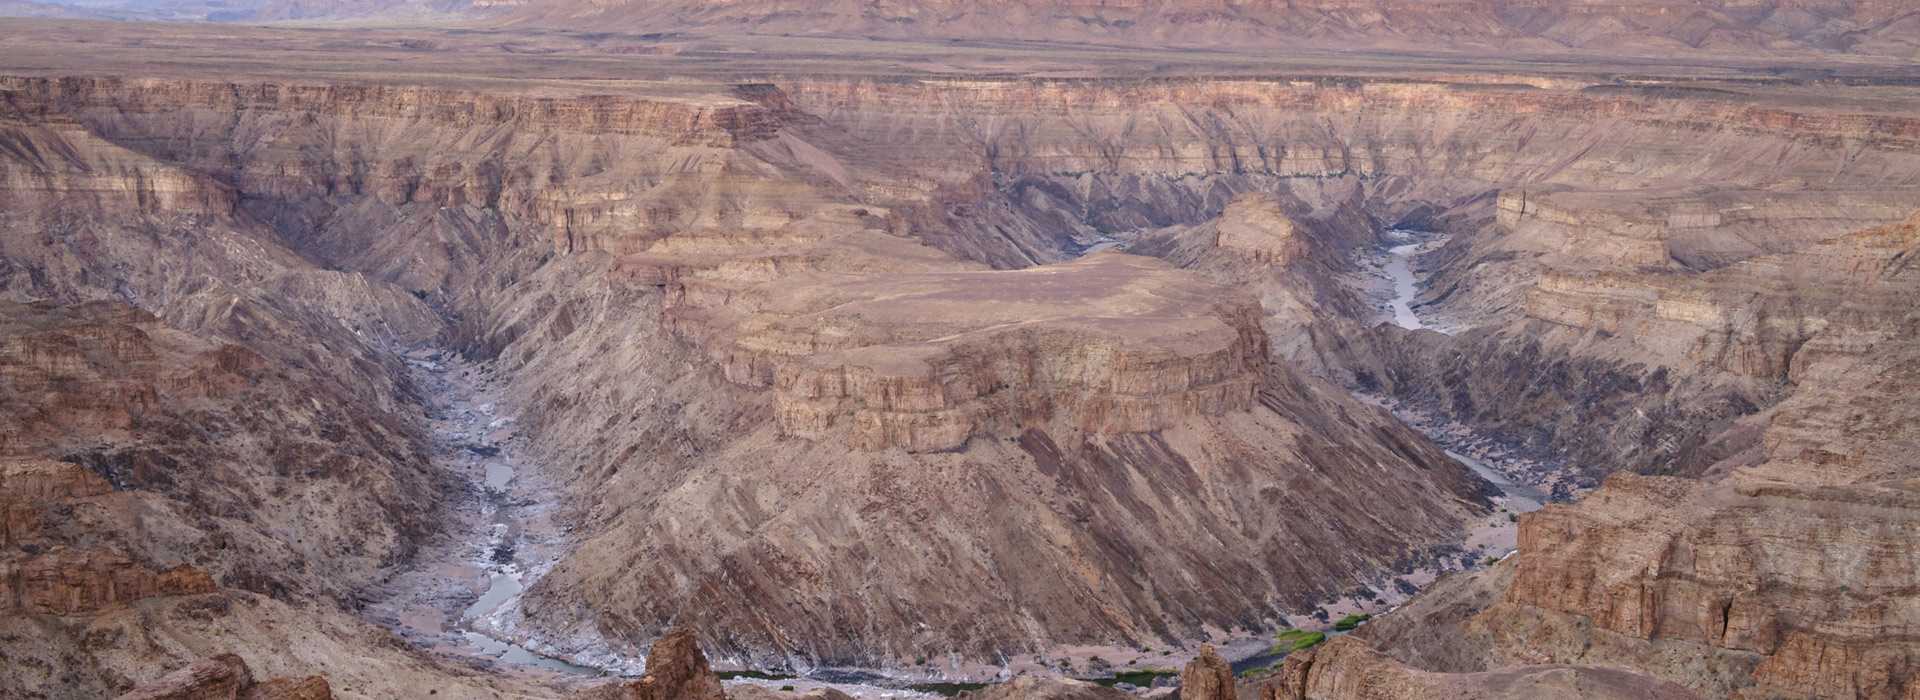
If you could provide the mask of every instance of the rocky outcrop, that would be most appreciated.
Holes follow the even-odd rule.
[[[93,613],[114,605],[123,605],[146,598],[211,593],[216,585],[207,573],[191,566],[183,565],[163,570],[155,570],[123,556],[56,550],[48,554],[0,563],[0,610],[14,613],[72,615]]]
[[[1286,266],[1304,254],[1306,247],[1300,239],[1301,234],[1289,215],[1273,199],[1261,197],[1241,197],[1230,203],[1212,225],[1218,228],[1217,246],[1233,255],[1265,265]]]
[[[1340,698],[1378,699],[1455,697],[1494,700],[1658,699],[1663,700],[1688,700],[1701,697],[1676,684],[1615,669],[1576,667],[1540,667],[1470,674],[1432,673],[1409,669],[1351,637],[1340,637],[1310,651],[1290,655],[1277,676],[1260,687],[1260,700],[1316,700]]]
[[[697,639],[691,628],[679,627],[671,630],[654,643],[648,652],[646,674],[626,687],[627,696],[636,700],[726,700],[720,684],[697,645]]]
[[[330,700],[333,696],[326,678],[316,676],[300,679],[277,678],[257,683],[245,661],[235,654],[224,654],[195,662],[160,679],[119,696],[119,700]]]
[[[1211,645],[1202,646],[1200,655],[1184,667],[1180,675],[1180,700],[1235,700],[1237,696],[1234,673],[1230,665],[1220,657]]]

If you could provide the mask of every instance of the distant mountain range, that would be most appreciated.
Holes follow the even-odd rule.
[[[1577,50],[1614,53],[1831,54],[1910,58],[1920,55],[1920,8],[1905,0],[605,0],[81,0],[62,3],[0,0],[0,14],[227,21],[476,19],[512,25],[645,33],[668,32],[828,35],[918,40],[1023,41],[1251,50],[1296,46],[1403,49],[1448,48],[1526,52]]]

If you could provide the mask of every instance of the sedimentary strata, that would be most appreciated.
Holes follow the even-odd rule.
[[[325,677],[312,676],[303,679],[275,678],[262,682],[256,681],[244,660],[235,655],[225,654],[198,661],[155,681],[118,696],[121,700],[330,700],[333,696]]]
[[[1598,490],[1521,519],[1521,552],[1466,591],[1442,582],[1448,614],[1410,612],[1459,630],[1460,649],[1436,652],[1392,622],[1295,659],[1279,689],[1303,697],[1555,691],[1896,697],[1911,685],[1907,393],[1912,385],[1912,193],[1920,188],[1920,126],[1897,76],[1840,66],[1823,85],[1735,65],[1579,67],[1425,62],[1409,77],[1360,61],[1329,68],[1212,57],[1148,72],[1064,69],[1045,51],[984,76],[987,58],[877,70],[815,57],[775,70],[779,46],[681,38],[542,37],[554,42],[626,41],[667,52],[556,56],[455,31],[354,35],[353,51],[211,70],[204,55],[104,29],[98,51],[59,51],[21,35],[0,88],[0,436],[7,647],[47,639],[0,680],[8,694],[121,693],[217,646],[281,675],[326,674],[342,695],[498,689],[497,681],[422,663],[348,615],[358,600],[436,536],[436,509],[465,494],[426,455],[418,396],[395,351],[442,342],[510,376],[501,410],[518,417],[577,543],[516,602],[508,629],[557,653],[640,653],[671,624],[688,627],[667,649],[705,645],[721,663],[760,667],[873,666],[904,675],[958,675],[1067,644],[1162,647],[1257,630],[1452,555],[1464,523],[1487,513],[1486,487],[1427,439],[1347,391],[1380,393],[1572,466],[1564,482]],[[1451,237],[1417,264],[1428,284],[1417,306],[1459,334],[1377,327],[1345,278],[1390,225]],[[1796,5],[1795,43],[1851,21]],[[234,41],[314,47],[300,30],[235,30]],[[1080,685],[1031,680],[988,693],[1103,694]],[[110,61],[149,50],[170,59],[136,71]],[[278,615],[321,632],[292,645]]]

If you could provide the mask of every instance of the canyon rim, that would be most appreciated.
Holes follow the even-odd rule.
[[[0,0],[0,607],[0,696],[26,698],[1133,698],[1920,698],[1920,9],[1898,0],[1303,0],[1291,2],[340,0]]]

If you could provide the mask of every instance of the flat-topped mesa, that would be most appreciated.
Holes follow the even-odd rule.
[[[59,113],[83,113],[105,107],[127,115],[165,114],[185,109],[209,110],[225,114],[248,112],[293,112],[345,118],[388,118],[442,127],[509,126],[521,129],[553,129],[603,135],[670,136],[676,144],[728,146],[769,136],[778,127],[780,110],[717,90],[709,94],[694,92],[683,96],[643,97],[602,94],[547,94],[371,84],[328,84],[257,81],[242,82],[96,77],[9,77],[0,78],[0,93],[16,98],[13,106],[36,118]]]
[[[973,436],[1013,437],[1031,426],[1054,426],[1094,433],[1141,433],[1170,428],[1189,418],[1251,409],[1265,347],[1256,302],[1145,257],[1098,253],[1070,264],[1014,271],[954,271],[789,282],[781,289],[788,294],[739,325],[726,346],[708,352],[733,360],[727,377],[740,385],[773,387],[778,426],[783,435],[819,440],[842,436],[855,449],[933,451],[959,448]]]

